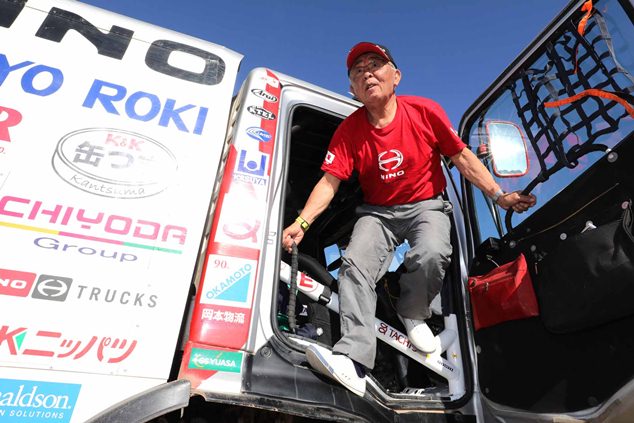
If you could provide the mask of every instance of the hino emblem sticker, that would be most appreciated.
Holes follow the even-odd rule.
[[[65,301],[72,283],[72,279],[70,278],[42,274],[39,278],[32,295],[33,298],[64,302]]]

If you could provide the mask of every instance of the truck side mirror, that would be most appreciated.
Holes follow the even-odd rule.
[[[522,132],[519,126],[512,122],[502,121],[488,121],[486,124],[487,144],[494,174],[498,177],[516,177],[525,175],[528,171],[529,167],[528,153],[526,143]]]

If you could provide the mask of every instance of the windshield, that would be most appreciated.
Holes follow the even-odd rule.
[[[556,32],[548,43],[542,46],[539,55],[510,78],[494,101],[475,118],[468,129],[470,147],[491,171],[499,185],[507,192],[521,190],[535,194],[538,198],[538,205],[525,214],[514,214],[505,226],[503,210],[495,207],[479,192],[474,191],[480,239],[503,236],[508,230],[510,221],[514,228],[607,154],[634,130],[634,30],[630,19],[617,0],[594,1],[594,8],[576,12],[565,26]],[[505,122],[518,127],[527,147],[528,167],[524,173],[507,176],[494,170],[494,158],[490,153],[487,126],[492,122]]]

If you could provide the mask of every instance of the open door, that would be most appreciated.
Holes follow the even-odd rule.
[[[552,420],[558,413],[586,420],[631,421],[634,402],[634,242],[632,237],[631,204],[634,194],[634,95],[634,6],[629,0],[573,1],[527,50],[510,66],[462,118],[460,132],[506,192],[518,190],[536,195],[539,203],[528,213],[519,215],[500,209],[463,180],[464,200],[468,208],[467,231],[473,253],[468,255],[469,275],[482,277],[523,255],[526,261],[526,280],[535,293],[536,315],[516,319],[504,309],[510,300],[499,301],[494,311],[503,321],[473,328],[477,357],[476,389],[482,393],[484,416],[496,416],[499,421]],[[473,322],[482,297],[470,296]]]

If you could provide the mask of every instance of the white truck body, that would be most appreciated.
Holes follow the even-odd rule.
[[[224,48],[121,16],[116,16],[77,2],[39,0],[27,2],[9,27],[0,28],[2,83],[0,87],[0,240],[0,293],[1,327],[0,419],[41,414],[55,421],[84,421],[98,411],[167,380],[177,344],[223,148],[226,124],[241,55]],[[56,25],[80,16],[98,28],[123,27],[126,34],[99,39],[99,49],[74,30],[67,31]]]

